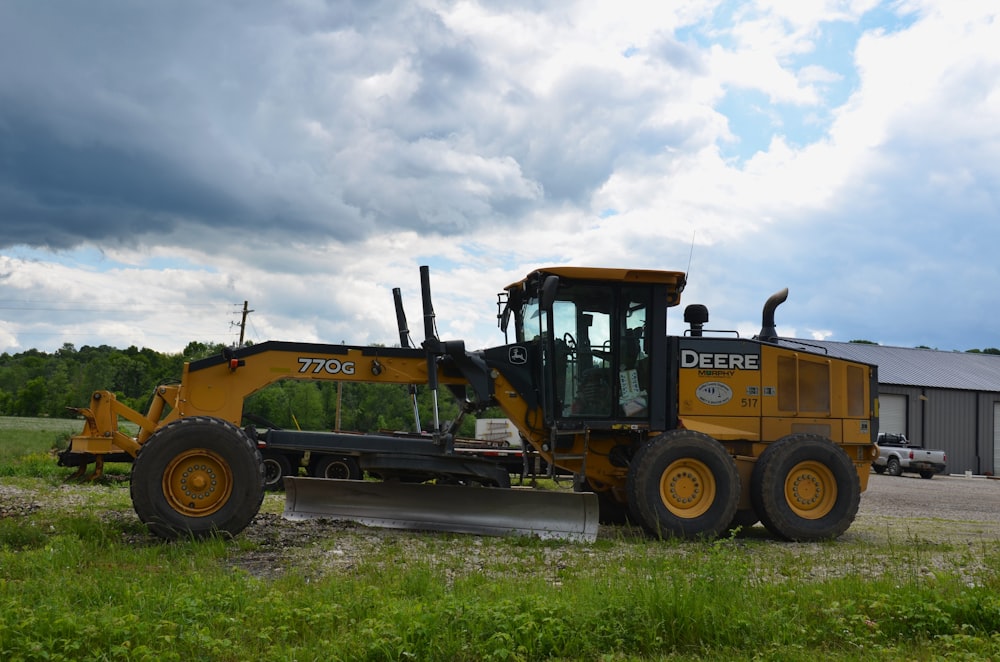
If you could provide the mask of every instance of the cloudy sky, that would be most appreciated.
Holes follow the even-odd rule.
[[[105,344],[178,352],[190,341],[236,342],[242,302],[250,302],[246,338],[362,344],[396,342],[391,288],[402,288],[411,323],[419,320],[419,265],[430,264],[440,336],[478,347],[497,344],[495,292],[534,268],[561,264],[689,270],[684,302],[708,304],[712,327],[756,333],[764,299],[785,286],[792,292],[776,318],[781,335],[960,350],[1000,346],[1000,9],[982,0],[545,1],[541,0],[178,0],[0,1],[0,352]]]

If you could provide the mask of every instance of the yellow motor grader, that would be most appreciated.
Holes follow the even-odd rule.
[[[420,268],[425,339],[418,348],[411,342],[398,290],[394,290],[401,346],[395,348],[266,341],[186,364],[179,383],[159,385],[146,414],[127,408],[108,391],[96,391],[82,413],[86,424],[60,458],[62,464],[79,466],[123,453],[132,458],[131,495],[138,517],[161,538],[240,533],[256,515],[264,496],[264,457],[276,449],[320,459],[343,470],[340,478],[285,476],[287,518],[348,518],[376,525],[500,534],[511,532],[592,541],[600,522],[631,520],[659,537],[710,537],[760,521],[777,538],[812,541],[839,536],[853,523],[877,448],[877,367],[835,358],[801,342],[779,339],[774,326],[774,311],[787,296],[787,289],[771,297],[764,306],[762,329],[753,339],[705,328],[709,313],[702,305],[687,306],[681,331],[668,333],[668,309],[679,305],[687,276],[677,271],[569,267],[541,268],[505,288],[496,301],[505,344],[471,352],[462,342],[438,339],[427,267]],[[381,382],[430,387],[434,401],[433,429],[411,434],[304,432],[242,427],[244,399],[267,385],[285,379]],[[458,421],[440,422],[436,403],[441,388],[458,399],[464,415],[498,406],[518,429],[524,443],[554,468],[576,475],[576,492],[510,488],[508,469],[490,459],[462,453],[454,444]],[[122,419],[139,426],[135,437],[120,431]]]

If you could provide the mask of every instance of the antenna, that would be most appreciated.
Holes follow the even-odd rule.
[[[696,231],[692,231],[692,237],[691,246],[689,254],[689,260],[686,272],[685,273],[685,279],[689,281],[690,279],[690,275],[691,265],[693,257],[693,253],[695,242]]]

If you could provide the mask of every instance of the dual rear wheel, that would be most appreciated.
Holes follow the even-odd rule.
[[[738,526],[750,526],[759,519],[770,532],[783,539],[801,541],[834,538],[843,533],[854,520],[860,500],[859,478],[847,454],[833,442],[815,435],[791,435],[769,445],[755,464],[749,488],[753,509],[739,510],[741,483],[735,460],[720,442],[704,434],[687,430],[675,430],[647,442],[633,457],[627,483],[628,508],[633,518],[658,537],[716,537]]]
[[[846,531],[854,520],[860,503],[860,480],[852,462],[844,450],[829,440],[817,435],[797,434],[785,437],[769,445],[759,458],[753,470],[750,493],[754,509],[767,529],[777,536],[788,540],[805,541],[836,538]]]

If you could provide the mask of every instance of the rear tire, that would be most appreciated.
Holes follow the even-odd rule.
[[[769,445],[759,458],[752,475],[751,484],[751,498],[761,521],[773,535],[792,541],[810,541],[836,538],[848,529],[855,517],[860,503],[860,481],[853,464],[846,453],[832,441],[816,435],[799,434],[785,437]]]
[[[627,483],[629,510],[651,533],[659,537],[681,537],[685,538],[716,537],[727,530],[736,513],[741,491],[740,480],[735,461],[718,441],[706,435],[690,430],[674,430],[649,441],[637,451],[632,461]]]
[[[920,474],[921,478],[926,479],[932,479],[934,476],[936,472],[932,471],[921,471]]]
[[[258,513],[264,494],[264,475],[261,457],[256,447],[242,430],[223,420],[210,417],[188,417],[173,421],[154,433],[140,448],[132,468],[130,491],[135,512],[153,533],[167,540],[188,536],[198,539],[217,534],[232,536],[243,530]]]
[[[880,475],[885,473],[886,471],[886,467],[885,465],[881,465],[873,464],[872,467],[875,472],[875,473],[880,474]]]

